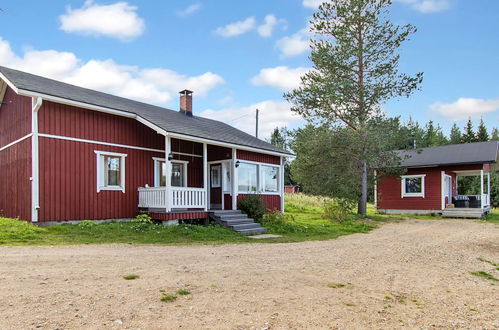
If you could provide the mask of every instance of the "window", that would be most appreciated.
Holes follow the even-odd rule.
[[[402,197],[424,197],[425,190],[425,175],[413,175],[409,176],[402,176]]]
[[[183,187],[187,186],[187,169],[188,161],[173,160],[171,163],[171,186],[178,187]],[[166,186],[166,175],[167,171],[165,159],[158,158],[154,158],[154,173],[155,180],[154,185],[157,187],[162,187]]]
[[[220,188],[221,186],[221,165],[212,165],[210,169],[210,177],[211,187],[214,188]]]
[[[260,165],[261,169],[261,174],[262,172],[261,179],[262,183],[261,184],[262,192],[278,192],[279,190],[278,186],[279,168],[277,167],[272,166]]]
[[[240,163],[238,170],[238,188],[239,192],[248,193],[257,193],[257,183],[258,179],[257,172],[257,165],[255,164],[244,163]]]
[[[224,192],[226,192],[230,193],[232,189],[231,182],[231,162],[229,161],[227,161],[222,163],[222,176]]]
[[[97,158],[97,192],[100,192],[102,190],[119,190],[125,193],[125,160],[126,154],[114,153],[109,152],[95,151]]]

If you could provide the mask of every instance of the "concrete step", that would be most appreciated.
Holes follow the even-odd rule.
[[[251,235],[262,234],[267,232],[267,229],[263,227],[259,227],[261,228],[249,229],[237,230],[237,232],[243,235],[247,236]]]
[[[213,210],[215,211],[210,211],[208,212],[212,214],[216,216],[228,215],[241,214],[243,213],[239,210]]]
[[[219,217],[217,218],[223,221],[235,219],[242,219],[247,218],[249,217],[245,214],[229,214],[225,215],[226,214],[222,215],[215,215],[215,217]]]
[[[246,223],[242,224],[230,225],[229,227],[237,231],[245,229],[251,229],[262,228],[260,224],[254,222],[252,223]]]
[[[221,220],[217,221],[221,223],[224,225],[228,226],[237,224],[241,224],[254,223],[254,220],[250,218],[242,218],[240,219]]]

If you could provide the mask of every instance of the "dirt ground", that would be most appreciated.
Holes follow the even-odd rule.
[[[469,272],[483,270],[499,278],[499,272],[492,265],[476,259],[480,257],[499,263],[499,226],[471,220],[430,221],[426,220],[409,220],[386,224],[368,234],[356,234],[329,241],[282,244],[257,244],[210,246],[157,246],[97,245],[54,247],[0,247],[0,329],[46,328],[51,329],[128,329],[296,329],[337,328],[347,329],[372,328],[386,329],[403,328],[474,328],[499,329],[499,283],[472,275]],[[162,302],[160,289],[173,294],[179,289],[187,289],[192,293],[177,298],[175,302]],[[140,279],[125,281],[121,276],[136,273]]]

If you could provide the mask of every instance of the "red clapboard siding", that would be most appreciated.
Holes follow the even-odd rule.
[[[441,210],[441,168],[421,168],[419,169],[409,169],[406,175],[426,174],[425,181],[425,197],[401,197],[401,179],[398,177],[385,177],[378,185],[378,209],[385,209],[408,210]]]
[[[237,150],[237,158],[241,160],[244,160],[258,162],[271,164],[280,165],[280,157],[271,155],[254,152],[242,150]]]
[[[16,144],[11,147],[0,152],[0,216],[14,218],[18,217],[24,220],[31,220],[31,183],[30,179],[31,175],[31,139],[26,139],[21,142]],[[3,122],[0,119],[0,124]]]
[[[192,211],[194,212],[170,213],[149,213],[148,215],[154,220],[182,220],[203,219],[208,218],[208,213],[206,212],[198,212]]]
[[[124,218],[134,217],[138,211],[138,195],[137,188],[148,184],[152,186],[154,182],[153,163],[152,157],[162,157],[163,154],[153,152],[70,141],[60,140],[40,137],[40,208],[39,215],[40,221],[51,221]],[[127,155],[125,162],[126,177],[125,182],[127,192],[115,191],[102,191],[97,194],[97,170],[95,150],[123,153]]]
[[[4,104],[0,104],[0,147],[2,147],[25,136],[31,132],[31,98],[23,96],[17,95],[13,90],[8,87],[3,100]]]
[[[262,199],[263,200],[266,207],[266,211],[267,213],[271,212],[275,210],[280,210],[281,205],[280,204],[280,198],[282,198],[278,195],[259,195]],[[232,208],[232,196],[229,194],[225,194],[224,197],[224,209],[227,210],[231,210]],[[247,194],[239,194],[237,199],[239,201],[249,195]]]
[[[66,105],[52,102],[45,101],[42,106],[39,113],[39,131],[40,133],[91,140],[126,145],[150,148],[153,149],[164,150],[164,136],[160,135],[134,119],[99,112]]]
[[[231,159],[232,157],[232,150],[229,148],[211,145],[207,146],[208,157],[208,161],[215,161],[220,160]]]

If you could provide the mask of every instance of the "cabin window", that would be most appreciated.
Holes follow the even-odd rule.
[[[261,186],[262,192],[278,192],[279,189],[278,186],[279,169],[278,167],[262,165],[260,166],[261,170]]]
[[[257,165],[255,164],[244,163],[240,163],[238,170],[238,188],[239,192],[244,193],[257,193],[257,186],[258,176]]]
[[[187,169],[188,161],[172,160],[171,163],[171,186],[176,187],[187,187]],[[155,181],[154,185],[157,187],[162,187],[166,186],[166,164],[165,159],[154,158],[154,173]]]
[[[402,176],[402,197],[424,197],[425,191],[425,175],[412,175],[408,176]]]
[[[97,192],[100,192],[102,190],[116,190],[120,191],[125,192],[125,158],[128,156],[125,154],[97,151],[95,151],[97,158]]]

